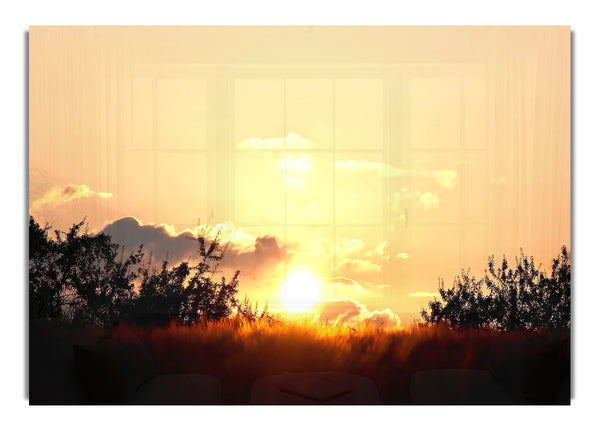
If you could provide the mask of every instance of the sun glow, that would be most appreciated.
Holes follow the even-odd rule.
[[[319,285],[315,277],[311,274],[305,271],[294,271],[288,275],[282,289],[282,300],[286,308],[291,311],[296,311],[305,309],[311,306],[320,299]]]

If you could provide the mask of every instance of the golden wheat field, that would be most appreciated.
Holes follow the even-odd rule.
[[[341,371],[366,376],[375,382],[382,400],[385,404],[402,404],[410,402],[409,395],[410,378],[417,370],[450,368],[469,369],[484,369],[488,367],[490,353],[502,356],[496,360],[508,364],[525,363],[528,358],[537,358],[537,367],[548,370],[560,367],[569,358],[568,332],[547,330],[502,332],[479,330],[457,331],[442,326],[424,327],[415,325],[405,329],[390,331],[368,326],[353,328],[340,324],[330,325],[309,321],[265,323],[232,318],[219,321],[202,322],[189,326],[174,323],[164,326],[119,325],[112,330],[135,335],[143,342],[150,352],[160,373],[204,373],[218,376],[222,384],[223,404],[247,404],[253,382],[260,377],[287,372],[326,371]],[[543,382],[532,382],[544,389]]]

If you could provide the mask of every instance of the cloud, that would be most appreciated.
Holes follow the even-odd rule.
[[[422,192],[418,190],[411,192],[408,188],[404,187],[395,192],[390,202],[392,226],[391,224],[392,233],[399,226],[407,227],[408,223],[408,209],[413,206],[424,208],[426,211],[437,207],[440,202],[439,197],[437,192]]]
[[[364,288],[380,286],[377,282],[382,276],[382,268],[384,263],[389,260],[390,256],[387,246],[387,242],[383,241],[371,248],[366,246],[364,240],[357,238],[340,238],[336,240],[329,238],[317,238],[310,235],[305,238],[291,243],[286,250],[290,259],[290,266],[298,265],[307,266],[318,272],[328,274],[333,268],[337,275],[354,280]]]
[[[321,321],[331,321],[340,320],[346,322],[350,321],[351,319],[359,317],[361,313],[366,311],[366,307],[357,301],[348,298],[329,300],[321,301],[317,306],[317,308]]]
[[[398,253],[396,257],[399,259],[401,259],[405,260],[409,258],[409,254],[405,252],[400,252],[402,253]]]
[[[380,280],[384,263],[390,259],[387,242],[383,241],[372,248],[367,248],[363,240],[354,238],[341,238],[336,241],[326,238],[317,238],[310,236],[305,239],[285,245],[279,238],[270,235],[252,236],[231,222],[227,222],[213,226],[202,225],[197,228],[178,231],[171,224],[146,224],[133,217],[125,217],[109,222],[101,232],[110,235],[115,243],[122,245],[128,253],[143,244],[147,257],[151,252],[154,264],[159,264],[166,258],[170,265],[175,265],[185,260],[194,263],[199,259],[197,238],[199,234],[212,240],[219,232],[221,245],[229,242],[229,246],[219,267],[228,277],[237,269],[242,270],[242,280],[249,281],[243,287],[254,286],[258,289],[266,289],[268,285],[254,283],[250,280],[263,280],[267,277],[281,277],[282,263],[287,261],[290,267],[301,266],[310,268],[317,274],[329,274],[333,268],[338,276],[324,281],[332,290],[344,295],[365,294],[387,286]]]
[[[254,248],[248,251],[241,251],[234,246],[229,248],[222,262],[223,265],[232,269],[241,270],[243,275],[256,279],[257,275],[264,269],[269,269],[273,264],[283,261],[286,255],[286,250],[274,236],[261,236],[256,238]]]
[[[335,242],[335,251],[339,257],[343,258],[360,255],[365,249],[365,244],[362,239],[354,238],[341,238]],[[331,240],[331,246],[333,243]]]
[[[351,238],[342,238],[335,241],[329,239],[317,238],[315,239],[308,239],[296,245],[295,249],[300,260],[311,258],[323,262],[331,260],[334,254],[338,262],[336,270],[342,274],[352,278],[364,276],[381,271],[383,261],[388,259],[389,255],[385,254],[384,250],[385,244],[380,244],[373,250],[367,250],[363,239]]]
[[[437,193],[426,192],[419,195],[419,202],[426,210],[429,209],[436,207],[439,205],[439,199]]]
[[[313,166],[309,157],[303,156],[291,156],[289,155],[273,157],[272,155],[266,155],[267,159],[267,163],[269,167],[282,175],[287,186],[294,189],[304,188],[308,183],[306,176],[313,171]]]
[[[367,250],[364,252],[364,256],[371,258],[371,257],[376,256],[380,257],[383,260],[389,260],[389,255],[385,250],[386,247],[388,243],[387,239],[379,243],[373,250]]]
[[[368,317],[366,318],[366,322],[370,325],[378,327],[383,327],[392,329],[401,327],[401,321],[397,315],[393,313],[391,309],[387,308],[381,311],[377,310],[368,313]]]
[[[327,278],[327,277],[323,280],[329,283],[350,286],[357,284],[355,281],[349,278],[345,277],[335,277]]]
[[[374,249],[373,254],[374,254],[379,256],[386,260],[388,260],[390,255],[385,253],[385,248],[388,243],[388,241],[383,241],[378,244],[378,246]]]
[[[348,324],[355,325],[365,322],[370,325],[392,329],[401,327],[401,322],[398,316],[389,309],[369,311],[366,306],[355,300],[346,297],[341,299],[325,300],[318,303],[317,308],[319,319],[323,322],[340,322]]]
[[[254,278],[263,270],[271,265],[284,259],[286,250],[274,236],[264,236],[254,237],[228,222],[214,226],[200,226],[196,233],[188,229],[181,232],[176,232],[173,226],[166,224],[144,224],[133,217],[126,217],[114,221],[106,225],[101,232],[111,236],[114,242],[124,246],[125,250],[129,252],[136,249],[142,243],[146,252],[151,252],[156,263],[160,262],[168,257],[169,263],[174,265],[186,260],[193,262],[198,261],[198,246],[197,237],[198,233],[207,238],[214,239],[219,231],[221,245],[229,242],[229,246],[220,264],[221,268],[233,270],[241,269],[243,276]]]
[[[356,275],[363,276],[369,276],[369,275],[381,272],[382,268],[381,264],[374,262],[368,259],[360,258],[344,258],[338,265],[336,269],[340,272]]]
[[[322,288],[331,292],[329,296],[346,296],[363,295],[367,293],[363,285],[355,280],[342,276],[337,277],[325,277],[321,279],[321,284]]]
[[[417,175],[426,178],[432,179],[436,182],[441,186],[449,190],[453,189],[456,185],[458,180],[458,174],[455,170],[449,169],[440,169],[432,171],[423,170],[416,172]]]
[[[312,163],[308,157],[304,156],[297,157],[288,155],[278,161],[276,169],[281,172],[289,172],[302,174],[311,172],[313,169]]]
[[[341,160],[337,160],[334,165],[336,170],[344,172],[355,173],[362,173],[373,172],[378,173],[384,177],[388,177],[405,176],[410,174],[411,170],[393,166],[379,162],[362,161],[352,160],[345,161]],[[418,171],[411,171],[417,176],[434,179],[438,184],[447,189],[452,189],[456,186],[458,175],[456,171],[449,169],[439,169],[441,170],[429,171],[424,170]]]
[[[43,196],[32,203],[31,211],[35,211],[44,206],[48,206],[55,207],[63,205],[82,198],[97,197],[104,199],[112,198],[112,193],[102,192],[97,192],[93,190],[86,184],[77,185],[77,184],[70,183],[62,186],[57,185],[48,190]]]
[[[457,180],[458,176],[456,171],[448,169],[442,169],[428,174],[431,176],[443,187],[447,189],[451,189],[455,187]]]
[[[116,220],[106,225],[101,232],[110,236],[114,242],[124,247],[127,253],[134,250],[141,244],[143,244],[145,252],[152,253],[154,259],[159,262],[168,257],[169,262],[176,263],[196,256],[198,244],[194,236],[188,232],[176,235],[172,226],[164,224],[155,225],[151,224],[144,225],[140,221],[133,217],[126,217]]]
[[[438,294],[436,293],[438,292],[429,292],[419,291],[417,292],[413,292],[409,294],[409,297],[421,298],[424,297],[433,297]]]
[[[288,187],[295,189],[305,188],[308,183],[307,175],[313,171],[313,165],[310,158],[306,156],[288,155],[284,154],[282,150],[289,149],[310,149],[314,146],[310,140],[302,137],[298,134],[293,133],[289,133],[284,137],[278,137],[268,138],[254,137],[246,138],[238,144],[237,148],[247,150],[265,151],[264,155],[268,169],[276,172],[282,176],[285,183]]]
[[[299,134],[289,133],[284,137],[263,138],[259,137],[250,137],[243,140],[237,146],[238,149],[260,150],[273,150],[294,149],[309,149],[313,147],[312,142],[306,138],[302,138]]]
[[[361,256],[364,252],[365,246],[363,239],[349,238],[341,238],[335,241],[328,238],[308,237],[292,246],[294,250],[301,258],[307,258],[312,257],[320,260],[324,259],[329,259],[335,254],[338,259]]]

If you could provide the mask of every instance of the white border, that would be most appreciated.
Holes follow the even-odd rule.
[[[181,427],[196,429],[230,429],[236,427],[268,429],[360,429],[382,427],[393,429],[417,428],[426,429],[497,429],[534,427],[540,429],[584,428],[584,424],[598,422],[588,416],[595,407],[598,374],[595,362],[598,336],[595,332],[600,287],[594,271],[600,257],[598,250],[597,172],[599,139],[598,44],[600,40],[597,14],[592,2],[539,1],[507,0],[495,2],[481,1],[424,1],[414,2],[297,0],[293,2],[275,1],[211,1],[131,2],[108,0],[97,2],[55,1],[14,1],[4,7],[1,31],[3,78],[0,82],[3,156],[1,168],[4,197],[2,216],[5,233],[2,250],[3,271],[9,275],[2,280],[2,325],[4,337],[2,352],[2,400],[3,422],[28,429],[32,427],[44,429],[95,429],[135,427],[139,429],[177,429]],[[238,407],[149,408],[29,407],[24,396],[24,325],[25,245],[26,189],[25,104],[24,91],[27,74],[25,67],[24,33],[29,25],[66,25],[133,25],[265,24],[278,25],[309,24],[366,25],[571,25],[574,32],[574,93],[573,97],[574,157],[573,257],[574,261],[575,397],[570,407],[479,408],[459,407],[438,408],[401,406],[318,409]]]

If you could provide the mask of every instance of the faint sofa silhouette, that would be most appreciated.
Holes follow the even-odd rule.
[[[198,374],[180,374],[158,375],[150,354],[140,340],[130,334],[106,334],[101,329],[85,328],[44,321],[30,321],[29,380],[29,404],[215,404],[221,401],[221,389],[219,380],[214,376]]]
[[[329,404],[333,405],[358,404],[381,404],[376,386],[370,379],[357,375],[339,372],[306,372],[304,373],[286,373],[264,377],[256,380],[252,388],[250,404],[284,405],[313,404]]]
[[[488,370],[456,369],[434,369],[415,372],[411,379],[410,394],[413,404],[518,404],[518,402],[507,389],[496,380]]]
[[[516,354],[502,341],[495,342],[490,350],[487,369],[441,369],[421,370],[414,373],[411,378],[410,387],[411,402],[415,404],[483,404],[487,405],[506,404],[557,404],[566,405],[570,404],[570,375],[569,344],[567,339],[550,340],[542,345],[526,345]]]

